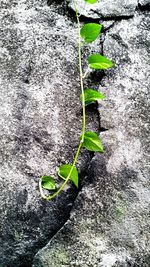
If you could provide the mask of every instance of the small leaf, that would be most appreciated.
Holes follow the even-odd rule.
[[[56,190],[55,183],[54,179],[50,176],[43,176],[41,177],[42,183],[42,187],[45,189],[51,190],[55,190],[55,188]]]
[[[113,64],[110,60],[103,56],[99,54],[94,54],[88,57],[88,63],[90,68],[95,69],[102,69],[104,70],[109,68],[113,66]]]
[[[86,24],[81,28],[80,33],[81,37],[85,40],[85,42],[89,43],[94,41],[97,38],[101,31],[102,27],[102,25],[95,23],[88,23]]]
[[[101,141],[99,137],[96,133],[92,132],[86,132],[84,136],[84,141],[82,146],[86,148],[87,150],[92,151],[99,152],[103,152],[103,146]]]
[[[66,179],[68,176],[72,167],[72,165],[68,164],[64,164],[66,165],[61,165],[59,169],[58,170],[58,174],[62,179],[66,180]],[[74,166],[72,172],[70,176],[70,180],[74,183],[77,188],[78,188],[78,172],[76,168]]]
[[[97,2],[97,0],[83,0],[86,2],[90,4],[93,4]]]
[[[85,105],[88,105],[96,101],[105,99],[105,96],[101,93],[95,90],[87,88],[87,89],[84,90],[85,101]],[[82,103],[82,93],[80,96],[80,100]]]

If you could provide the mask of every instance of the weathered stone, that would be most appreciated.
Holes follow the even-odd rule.
[[[1,139],[0,148],[1,152],[0,159],[0,185],[1,189],[0,196],[0,225],[1,229],[0,240],[0,267],[27,267],[31,266],[32,257],[62,226],[68,217],[73,202],[77,193],[74,187],[70,186],[57,198],[51,202],[46,202],[41,199],[38,188],[39,177],[44,174],[50,174],[56,176],[56,167],[64,163],[71,162],[79,141],[81,130],[81,105],[79,99],[80,91],[77,60],[77,26],[64,15],[57,14],[56,6],[47,7],[47,1],[23,0],[8,1],[2,0],[0,12],[0,121],[0,135]],[[99,123],[95,115],[96,111],[91,111],[88,121],[88,127],[98,129]],[[84,154],[80,159],[78,166],[81,171],[88,165],[89,154]]]
[[[36,255],[33,266],[38,267],[81,266],[84,267],[126,267],[133,266],[148,267],[150,261],[149,252],[150,248],[149,227],[149,207],[150,201],[149,178],[149,164],[148,149],[150,138],[148,125],[149,121],[148,102],[148,74],[149,62],[148,58],[149,48],[149,18],[147,13],[144,14],[136,13],[134,19],[123,20],[115,24],[106,34],[104,44],[104,54],[115,62],[115,68],[108,70],[99,90],[106,94],[106,100],[99,108],[101,116],[101,126],[108,129],[108,131],[103,132],[103,140],[107,151],[102,155],[96,154],[92,161],[88,171],[89,175],[85,180],[83,187],[75,202],[74,207],[69,220],[65,225],[53,238],[45,248]]]
[[[137,0],[124,0],[126,1],[118,0],[100,0],[96,3],[93,5],[87,3],[83,0],[77,0],[77,7],[78,11],[80,14],[90,18],[96,18],[94,19],[103,18],[111,18],[124,17],[128,17],[133,16],[137,5]],[[72,0],[70,6],[73,10],[75,10],[73,0]]]

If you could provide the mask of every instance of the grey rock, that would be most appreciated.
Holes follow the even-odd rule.
[[[149,148],[149,108],[148,95],[149,79],[148,75],[149,63],[148,55],[149,51],[149,24],[150,20],[148,13],[136,13],[134,19],[123,20],[115,24],[106,34],[104,44],[104,54],[115,62],[115,68],[107,71],[99,90],[106,94],[106,101],[98,107],[101,115],[101,126],[109,130],[103,133],[103,140],[106,151],[104,154],[96,154],[92,160],[83,187],[76,200],[70,218],[64,226],[41,251],[39,251],[34,260],[33,267],[57,267],[61,266],[96,267],[126,267],[133,266],[148,267],[150,260],[149,212],[150,200],[149,174],[150,172],[148,146]]]
[[[0,12],[0,126],[0,185],[1,189],[0,194],[0,267],[27,267],[31,266],[33,255],[60,229],[67,219],[77,192],[73,186],[69,186],[58,198],[51,202],[46,202],[41,199],[38,188],[39,176],[46,174],[56,176],[56,167],[62,164],[71,162],[79,141],[81,130],[81,105],[79,99],[80,91],[78,74],[76,37],[77,30],[76,23],[71,22],[65,15],[58,14],[56,6],[47,7],[47,1],[25,1],[8,1],[2,0]],[[96,111],[89,112],[88,127],[98,129],[99,123],[95,115]],[[78,167],[81,172],[85,169],[90,158],[89,154],[81,155]],[[98,44],[97,49],[100,49]]]
[[[104,18],[111,18],[124,17],[128,17],[133,16],[137,5],[137,0],[124,0],[126,1],[118,0],[98,0],[97,3],[93,4],[89,4],[87,3],[83,0],[77,0],[77,7],[79,14],[89,18],[99,19]],[[68,5],[74,10],[75,10],[73,1],[71,1],[72,2]]]

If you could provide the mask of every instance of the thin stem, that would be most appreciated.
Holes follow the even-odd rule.
[[[80,80],[80,84],[82,96],[82,113],[83,111],[82,120],[82,132],[80,142],[76,153],[74,158],[72,166],[68,175],[65,181],[57,191],[53,194],[49,196],[44,195],[42,188],[42,181],[40,178],[39,185],[40,193],[42,197],[43,198],[47,200],[51,200],[52,199],[60,193],[63,189],[69,180],[76,163],[77,163],[77,161],[81,148],[84,141],[85,129],[86,125],[86,121],[85,104],[85,97],[84,93],[83,76],[82,66],[81,49],[81,45],[80,28],[80,23],[78,11],[77,12],[76,0],[73,0],[76,14],[78,29],[78,54],[79,66]]]

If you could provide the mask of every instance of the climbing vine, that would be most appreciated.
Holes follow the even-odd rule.
[[[82,132],[80,137],[80,141],[75,155],[72,164],[65,164],[61,165],[58,169],[58,176],[64,181],[60,187],[56,190],[56,184],[54,179],[50,176],[45,175],[40,178],[39,183],[39,189],[42,197],[46,200],[50,200],[57,196],[64,188],[66,184],[71,180],[77,188],[78,186],[78,182],[79,178],[78,171],[76,165],[81,148],[83,147],[89,151],[99,152],[103,152],[103,147],[102,142],[99,136],[94,132],[86,131],[86,115],[85,106],[89,105],[96,101],[102,100],[106,97],[101,93],[92,88],[84,88],[84,81],[86,78],[86,74],[83,74],[82,65],[81,52],[81,48],[85,43],[89,43],[94,42],[101,33],[102,28],[102,24],[92,23],[88,23],[81,27],[80,23],[79,14],[77,9],[76,0],[73,0],[75,12],[76,12],[76,16],[78,28],[78,61],[79,67],[80,83],[81,91],[80,100],[82,104]],[[92,54],[87,58],[88,66],[91,69],[100,70],[104,70],[109,68],[113,66],[113,64],[110,60],[103,56],[99,54]],[[93,4],[97,2],[97,0],[82,0],[89,4]],[[50,195],[44,195],[43,188],[50,191]]]

